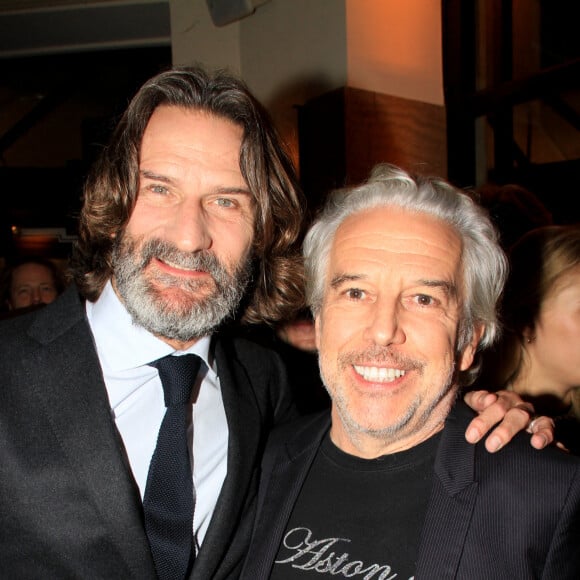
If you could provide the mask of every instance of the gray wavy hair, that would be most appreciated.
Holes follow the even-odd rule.
[[[337,230],[344,220],[354,214],[374,208],[394,206],[411,212],[428,214],[442,220],[456,231],[462,242],[463,272],[465,284],[464,307],[458,332],[458,351],[462,352],[472,339],[476,325],[483,324],[485,328],[478,346],[481,350],[491,345],[499,334],[498,305],[508,271],[507,259],[499,244],[497,232],[487,215],[486,211],[475,203],[470,196],[440,178],[423,176],[414,176],[399,168],[389,164],[380,164],[374,168],[368,180],[359,186],[337,190],[330,195],[324,208],[309,230],[303,245],[307,283],[306,291],[308,303],[315,317],[320,310],[324,296],[326,274],[331,247]],[[479,369],[476,363],[462,378],[461,382],[466,385],[473,381]]]

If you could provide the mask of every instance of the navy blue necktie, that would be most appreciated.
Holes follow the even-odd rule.
[[[189,575],[195,556],[193,541],[193,514],[195,501],[187,436],[187,424],[191,391],[201,363],[199,356],[190,354],[181,356],[167,356],[151,363],[158,371],[163,386],[166,412],[158,434],[157,444],[150,464],[143,501],[146,531],[159,580],[182,580]]]

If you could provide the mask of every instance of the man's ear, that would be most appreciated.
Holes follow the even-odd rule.
[[[320,351],[320,313],[319,313],[314,317],[315,339],[315,343],[317,351]]]
[[[485,324],[479,324],[474,326],[473,334],[471,340],[465,348],[460,356],[459,363],[459,371],[465,371],[472,365],[477,349],[485,330]]]

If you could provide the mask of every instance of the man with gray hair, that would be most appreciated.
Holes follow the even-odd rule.
[[[392,165],[378,166],[364,185],[336,192],[307,235],[305,246],[309,301],[314,315],[322,378],[332,400],[331,411],[277,430],[270,438],[263,463],[258,515],[242,578],[254,580],[347,577],[370,579],[580,578],[580,460],[553,448],[537,455],[522,436],[496,454],[486,453],[482,444],[468,445],[463,432],[473,415],[457,395],[474,378],[476,351],[491,344],[498,331],[496,307],[506,277],[507,263],[490,220],[471,198],[440,179],[412,176]]]

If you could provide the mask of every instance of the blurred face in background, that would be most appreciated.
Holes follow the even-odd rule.
[[[312,318],[305,314],[283,324],[278,329],[277,334],[281,339],[295,348],[307,352],[316,353],[316,343],[314,323]]]
[[[543,389],[536,394],[552,394],[568,404],[572,388],[580,386],[580,266],[568,271],[560,276],[542,303],[538,318],[525,343],[530,366],[528,372],[530,387]]]
[[[27,263],[16,267],[13,271],[8,306],[12,310],[29,307],[34,305],[43,304],[48,304],[54,301],[58,294],[55,280],[51,271],[48,267],[41,264],[31,263]]]

